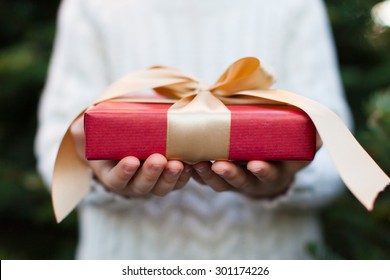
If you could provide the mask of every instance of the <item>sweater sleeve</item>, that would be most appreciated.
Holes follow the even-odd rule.
[[[320,0],[301,0],[299,9],[292,10],[289,24],[284,35],[284,43],[285,47],[283,72],[280,78],[281,83],[277,86],[308,97],[325,105],[336,113],[351,128],[352,122],[349,108],[346,103],[338,71],[335,50],[325,8]],[[323,206],[339,195],[344,189],[342,182],[334,165],[326,150],[323,146],[316,154],[315,159],[305,168],[297,173],[293,185],[287,194],[278,198],[273,204],[284,206],[290,206],[306,208]]]
[[[56,154],[61,140],[68,126],[74,117],[94,100],[108,84],[108,70],[103,45],[100,39],[98,31],[86,8],[84,1],[74,0],[62,1],[58,16],[56,36],[47,79],[45,87],[39,104],[38,123],[38,129],[35,141],[35,152],[37,159],[37,167],[47,186],[50,187]],[[107,194],[97,187],[98,183],[91,180],[92,189],[91,196],[96,198],[95,192],[101,193],[97,200],[102,202]],[[112,202],[112,196],[108,199]]]
[[[77,115],[97,98],[110,82],[111,78],[107,61],[107,54],[104,50],[104,43],[100,36],[98,25],[93,20],[92,11],[94,7],[87,6],[88,1],[72,0],[66,0],[61,3],[58,18],[56,36],[46,84],[38,107],[38,129],[35,141],[35,152],[37,160],[37,167],[47,187],[50,189],[55,160],[62,137],[73,119]],[[133,200],[108,192],[101,183],[91,178],[91,192],[84,198],[83,203],[101,205],[114,209],[123,209],[133,204]]]

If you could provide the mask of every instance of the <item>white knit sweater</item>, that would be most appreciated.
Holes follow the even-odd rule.
[[[154,65],[165,65],[175,67],[208,83],[214,82],[226,67],[236,59],[246,56],[257,56],[278,78],[274,87],[293,91],[319,101],[332,109],[349,124],[349,112],[342,95],[331,38],[323,5],[317,0],[151,0],[65,0],[60,10],[56,42],[46,87],[40,104],[39,129],[36,140],[36,151],[39,169],[49,186],[55,157],[61,137],[70,121],[78,112],[96,98],[106,86],[126,73]],[[79,208],[80,220],[80,239],[77,258],[94,259],[281,259],[307,258],[304,248],[308,242],[321,240],[315,210],[331,200],[344,188],[325,150],[321,149],[312,163],[297,174],[294,184],[288,193],[272,201],[251,200],[237,193],[216,193],[209,188],[191,180],[186,187],[163,198],[127,199],[108,193],[97,183]]]

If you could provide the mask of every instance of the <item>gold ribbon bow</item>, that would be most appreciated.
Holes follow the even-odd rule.
[[[213,86],[204,85],[195,79],[174,69],[165,67],[155,67],[129,74],[112,84],[94,104],[110,100],[138,102],[151,102],[150,98],[146,100],[125,97],[126,94],[152,89],[167,97],[164,102],[174,103],[168,111],[167,157],[185,159],[191,161],[195,161],[211,159],[227,159],[227,155],[230,131],[230,113],[224,104],[230,104],[287,103],[300,108],[310,116],[344,183],[360,202],[369,210],[373,208],[376,197],[390,182],[389,178],[363,149],[337,115],[324,106],[312,100],[293,93],[281,90],[268,90],[273,80],[260,66],[259,59],[248,57],[234,62]],[[90,171],[87,165],[77,154],[69,128],[63,138],[58,152],[53,175],[52,196],[54,211],[58,222],[65,218],[89,191]],[[192,146],[206,141],[211,138],[216,145],[202,153]],[[203,116],[205,112],[213,112],[212,117],[213,128],[218,127],[203,133],[201,131],[205,122],[210,122],[210,116],[206,121]],[[190,116],[190,126],[186,119],[185,114]],[[189,145],[187,141],[191,141],[191,149],[188,149]],[[161,99],[151,101],[162,103]],[[187,152],[194,149],[196,153]],[[185,130],[191,126],[192,130]],[[220,141],[215,139],[225,139]],[[78,115],[83,114],[85,110]]]

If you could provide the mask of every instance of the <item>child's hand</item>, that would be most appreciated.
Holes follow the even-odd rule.
[[[212,164],[211,162],[201,162],[194,165],[193,167],[202,181],[218,192],[227,191],[237,191],[255,198],[270,197],[274,197],[286,191],[292,182],[296,172],[308,164],[308,162],[299,161],[283,161],[277,162],[255,161],[249,161],[246,167],[229,161],[217,161]]]
[[[287,191],[293,181],[296,172],[308,165],[311,161],[261,161],[249,161],[246,165],[246,167],[231,161],[216,161],[212,164],[211,162],[199,162],[193,166],[196,172],[194,177],[213,188],[216,192],[229,191],[237,191],[255,198],[272,198]],[[317,133],[316,144],[317,151],[321,147],[322,141]]]
[[[158,196],[164,196],[174,190],[182,188],[187,182],[191,176],[191,167],[185,166],[182,162],[174,160],[169,161],[163,156],[159,154],[153,154],[146,159],[142,165],[137,158],[130,156],[124,158],[118,162],[106,160],[92,161],[88,162],[95,175],[108,190],[126,196],[137,197],[152,194]]]
[[[136,197],[151,194],[158,196],[164,196],[173,190],[182,188],[187,182],[191,176],[192,170],[190,166],[186,165],[180,161],[174,160],[169,161],[163,156],[159,154],[153,154],[145,160],[142,166],[138,159],[132,156],[126,157],[119,161],[99,160],[87,161],[97,179],[110,191],[116,193],[126,196]],[[85,142],[85,137],[83,125],[83,116],[72,124],[71,129],[71,133],[75,142],[79,156],[84,160]]]

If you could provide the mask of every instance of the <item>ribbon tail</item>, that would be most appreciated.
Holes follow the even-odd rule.
[[[55,216],[58,223],[59,223],[72,211],[81,200],[90,190],[90,174],[88,166],[82,161],[78,155],[69,129],[68,129],[61,143],[59,151],[57,155],[53,176],[52,189],[52,200]]]
[[[341,177],[345,184],[351,192],[368,210],[372,210],[376,199],[379,193],[385,189],[390,183],[390,179],[377,164],[360,145],[349,130],[338,116],[326,107],[319,103],[299,95],[290,92],[278,90],[273,90],[269,91],[244,91],[238,95],[249,95],[281,102],[285,102],[298,107],[303,110],[309,115],[316,127],[325,147],[328,151]]]
[[[319,128],[317,129],[323,142],[339,172],[340,176],[343,180],[345,184],[357,199],[370,211],[374,208],[375,201],[379,193],[385,189],[390,183],[390,179],[381,169],[377,164],[361,146],[348,129],[339,119],[337,115],[330,111],[326,119],[321,114],[315,118]],[[325,121],[331,124],[325,125]],[[319,125],[320,121],[323,124]]]

